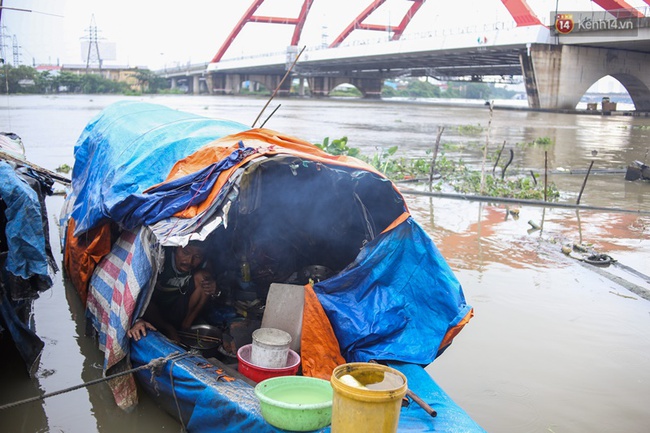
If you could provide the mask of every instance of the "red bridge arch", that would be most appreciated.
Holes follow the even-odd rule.
[[[247,23],[261,23],[291,25],[295,27],[291,38],[290,45],[297,46],[307,17],[314,0],[304,0],[297,17],[293,18],[289,17],[261,16],[255,14],[258,8],[263,4],[265,0],[253,0],[251,5],[233,29],[211,61],[211,63],[219,62],[233,42]],[[384,4],[387,0],[371,0],[369,5],[355,18],[349,23],[330,45],[330,48],[337,47],[355,30],[393,31],[391,40],[399,40],[412,19],[422,6],[426,0],[404,0],[412,3],[397,26],[391,26],[367,23],[364,22],[372,13]],[[543,24],[531,9],[525,0],[500,0],[508,11],[519,27],[538,25]],[[644,16],[623,0],[591,0],[597,5],[621,18],[625,17]],[[644,2],[650,4],[650,0],[644,0]]]

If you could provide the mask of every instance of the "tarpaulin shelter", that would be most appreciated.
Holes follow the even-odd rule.
[[[147,304],[162,259],[162,247],[184,245],[194,239],[207,243],[214,266],[225,276],[236,274],[242,260],[248,261],[259,294],[272,283],[300,281],[301,270],[314,264],[332,270],[327,279],[304,282],[305,304],[301,342],[302,374],[328,378],[335,366],[343,362],[375,360],[422,366],[431,363],[448,345],[473,314],[460,285],[433,242],[409,213],[407,205],[395,185],[372,167],[355,158],[329,155],[306,141],[266,129],[251,129],[239,123],[202,117],[151,104],[136,102],[121,102],[108,107],[87,125],[76,144],[72,188],[64,208],[63,220],[68,222],[64,264],[81,297],[86,298],[89,319],[98,333],[107,373],[129,366],[129,354],[138,365],[164,352],[155,352],[166,345],[128,341],[125,332]],[[117,401],[125,409],[136,403],[133,384],[127,379],[112,384]],[[190,418],[197,399],[188,393],[184,413]],[[183,390],[176,389],[177,398],[183,400]]]
[[[20,164],[15,164],[0,159],[0,249],[0,337],[9,336],[8,341],[13,341],[26,366],[29,373],[33,374],[38,365],[38,360],[45,344],[38,336],[33,328],[32,311],[33,301],[37,299],[40,293],[50,288],[53,284],[51,276],[58,271],[50,246],[49,237],[49,224],[45,202],[45,197],[52,194],[52,179]]]

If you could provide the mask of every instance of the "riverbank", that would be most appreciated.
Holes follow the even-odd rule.
[[[418,103],[442,106],[463,107],[473,107],[477,108],[482,107],[489,110],[490,104],[492,104],[493,109],[498,110],[524,111],[546,113],[554,113],[578,115],[619,116],[646,117],[650,117],[650,112],[639,112],[635,110],[633,104],[619,104],[616,110],[589,109],[587,103],[581,103],[574,109],[553,109],[529,108],[527,100],[515,99],[504,99],[490,100],[447,98],[408,98],[395,97],[391,98],[383,98],[382,101],[401,103]]]

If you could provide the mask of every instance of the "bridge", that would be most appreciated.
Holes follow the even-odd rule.
[[[411,5],[397,26],[371,24],[366,21],[387,0],[372,0],[329,46],[303,47],[299,51],[301,31],[314,0],[304,0],[296,18],[255,15],[264,0],[252,0],[252,3],[210,62],[157,72],[172,81],[172,87],[180,80],[186,80],[191,93],[239,94],[243,82],[259,82],[269,89],[278,89],[279,95],[289,95],[293,79],[298,79],[301,95],[307,87],[313,97],[323,97],[340,84],[348,83],[358,88],[366,98],[379,98],[385,80],[401,77],[431,77],[441,80],[482,81],[523,78],[530,108],[547,109],[573,109],[587,90],[602,77],[609,75],[618,80],[628,91],[637,111],[650,111],[650,22],[650,6],[633,8],[623,0],[592,0],[598,11],[548,11],[548,16],[539,19],[524,0],[500,0],[512,17],[512,21],[408,33],[406,28],[427,0],[403,0]],[[279,24],[292,26],[294,30],[286,49],[262,55],[228,58],[224,56],[247,23]],[[371,40],[351,40],[350,35],[357,30],[381,31],[381,37]],[[649,6],[650,0],[642,0]]]

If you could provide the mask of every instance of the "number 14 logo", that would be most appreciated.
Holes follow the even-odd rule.
[[[574,28],[573,14],[556,14],[555,27],[558,32],[562,34],[567,34],[571,32]]]

